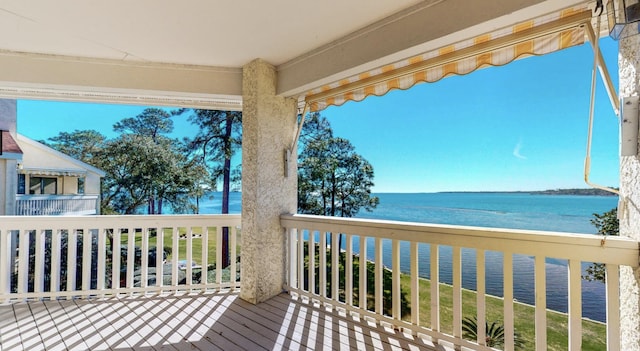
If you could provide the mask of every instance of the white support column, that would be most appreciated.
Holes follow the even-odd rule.
[[[282,292],[285,281],[285,231],[280,225],[279,216],[284,213],[295,213],[297,205],[297,190],[296,153],[292,150],[291,161],[288,166],[289,177],[285,177],[284,153],[291,145],[296,131],[297,115],[295,100],[275,96],[277,75],[274,67],[263,60],[256,59],[243,67],[243,97],[242,186],[241,281],[241,298],[253,303],[259,303]]]
[[[17,161],[14,159],[8,159],[0,156],[0,215],[15,215],[17,187],[17,171],[16,173]],[[17,118],[17,105],[16,100],[0,99],[0,130],[8,130],[13,137],[16,138]]]
[[[620,304],[621,350],[632,351],[640,351],[640,269],[634,270],[628,267],[621,267],[620,278]],[[620,185],[621,195],[627,198],[626,210],[623,217],[620,221],[620,234],[640,241],[640,156],[621,156],[620,163]],[[619,40],[619,89],[621,97],[638,96],[640,92],[640,35],[636,34]]]

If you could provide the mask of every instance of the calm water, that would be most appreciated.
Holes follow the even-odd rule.
[[[603,213],[617,206],[617,197],[544,195],[531,195],[523,193],[428,193],[398,194],[382,193],[374,194],[380,198],[380,205],[372,212],[360,212],[357,217],[364,218],[488,227],[541,230],[595,234],[595,229],[590,222],[594,213]],[[567,269],[565,260],[547,259],[547,304],[550,309],[566,312],[568,303],[567,294]],[[521,255],[514,255],[514,298],[522,302],[534,304],[534,279],[533,258]],[[583,317],[605,322],[605,289],[603,283],[583,281]],[[487,294],[502,296],[502,253],[488,251],[486,255]],[[474,290],[476,286],[475,252],[468,249],[462,249],[463,287]],[[440,247],[440,281],[452,283],[451,247]],[[430,256],[429,245],[421,245],[419,251],[419,269],[421,277],[430,278]],[[201,200],[201,213],[220,213],[220,193],[213,193],[213,199]],[[404,242],[401,246],[401,270],[409,272],[409,244]],[[230,213],[241,213],[241,193],[231,193]],[[385,265],[391,266],[391,241],[383,241],[383,257]],[[368,244],[367,258],[374,259],[374,244],[372,239]],[[360,252],[357,237],[354,241],[354,250]]]

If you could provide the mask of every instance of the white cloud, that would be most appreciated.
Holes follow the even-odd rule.
[[[520,159],[527,159],[527,157],[523,156],[520,152],[520,151],[522,147],[522,143],[520,140],[515,146],[513,152],[513,156]]]

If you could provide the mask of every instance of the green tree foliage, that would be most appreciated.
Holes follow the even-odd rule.
[[[103,170],[108,174],[102,179],[102,190],[101,209],[104,214],[129,214],[140,213],[145,206],[148,214],[161,214],[165,202],[172,206],[174,213],[194,212],[195,210],[190,200],[201,192],[200,184],[207,179],[206,169],[194,158],[190,158],[188,150],[185,145],[176,139],[165,136],[173,130],[172,113],[159,109],[150,108],[143,111],[140,115],[122,120],[114,125],[114,130],[121,133],[117,138],[109,140],[98,132],[90,130],[82,131],[77,130],[71,133],[64,132],[49,139],[49,146]]]
[[[354,147],[348,140],[334,136],[328,121],[318,113],[313,113],[304,125],[300,141],[298,176],[298,212],[303,213],[321,215],[345,217],[353,217],[362,209],[370,211],[374,209],[379,202],[379,198],[371,195],[371,188],[373,184],[374,173],[372,165],[356,152]]]
[[[206,172],[203,167],[196,162],[188,159],[180,150],[180,145],[165,139],[160,142],[155,142],[149,137],[133,134],[124,134],[116,139],[109,141],[103,152],[103,163],[111,166],[106,169],[108,175],[103,181],[103,204],[118,213],[127,214],[137,213],[140,208],[147,204],[147,214],[162,214],[163,201],[170,203],[175,212],[185,211],[189,209],[189,199],[194,196],[202,179],[206,177]]]
[[[601,214],[594,213],[591,222],[596,228],[599,235],[606,235],[619,236],[619,221],[617,215],[617,208],[615,208]],[[582,278],[589,281],[598,281],[605,282],[606,278],[605,274],[606,268],[604,264],[600,263],[591,263]]]
[[[229,214],[229,195],[232,181],[240,179],[238,170],[234,177],[231,166],[231,160],[236,151],[241,147],[242,131],[242,113],[238,111],[220,111],[196,109],[197,110],[184,110],[179,113],[190,113],[188,120],[199,128],[199,132],[192,138],[185,140],[188,148],[202,164],[206,166],[209,172],[211,186],[216,189],[218,182],[222,181],[222,203],[221,214]],[[224,227],[223,232],[223,267],[229,266],[230,261],[228,246],[228,228]]]
[[[57,136],[49,138],[49,142],[45,144],[67,155],[77,159],[83,162],[97,166],[98,160],[100,153],[105,146],[107,139],[104,135],[94,130],[76,130],[70,133],[66,132],[60,132]]]
[[[125,118],[113,125],[114,131],[122,133],[130,133],[148,137],[157,142],[162,139],[166,139],[165,134],[170,134],[173,130],[173,124],[172,115],[177,114],[177,111],[171,113],[161,109],[155,108],[147,108],[140,114],[134,117]]]

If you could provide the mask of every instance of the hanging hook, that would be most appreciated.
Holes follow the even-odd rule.
[[[596,5],[594,9],[594,13],[596,16],[600,16],[603,13],[604,9],[603,1],[601,0],[597,0],[596,3]]]

